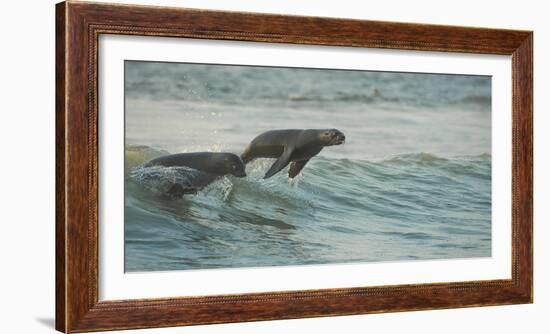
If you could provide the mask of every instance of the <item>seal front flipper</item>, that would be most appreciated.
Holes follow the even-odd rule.
[[[291,163],[288,174],[290,178],[293,178],[297,176],[301,171],[307,163],[309,160],[310,159],[307,160],[295,161]]]
[[[265,173],[264,179],[266,179],[272,176],[281,170],[289,164],[293,149],[286,146],[282,154],[275,162],[270,168],[266,174]]]

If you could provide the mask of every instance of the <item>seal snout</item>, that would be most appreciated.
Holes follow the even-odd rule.
[[[236,177],[242,178],[247,176],[245,169],[246,168],[244,163],[241,159],[238,155],[232,165],[232,170],[231,174]]]
[[[331,137],[330,144],[333,145],[339,145],[345,143],[345,138],[346,140],[345,134],[338,130],[333,130],[331,133]]]

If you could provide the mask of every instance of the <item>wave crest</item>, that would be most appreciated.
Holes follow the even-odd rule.
[[[263,176],[275,159],[257,159],[247,165],[247,178],[240,179],[229,176],[218,178],[209,178],[209,174],[185,167],[167,167],[159,166],[143,167],[138,165],[167,152],[144,146],[126,148],[132,155],[131,165],[138,164],[126,174],[136,183],[155,193],[167,193],[176,185],[189,190],[186,194],[195,193],[203,197],[215,197],[224,201],[234,198],[249,197],[264,201],[272,201],[286,207],[294,207],[301,202],[306,208],[317,200],[324,201],[328,196],[333,200],[341,200],[348,196],[347,201],[356,201],[355,195],[360,197],[365,188],[354,185],[354,183],[372,186],[378,184],[382,187],[388,184],[406,183],[412,185],[414,180],[437,177],[448,182],[465,182],[464,177],[482,180],[490,179],[491,155],[486,153],[481,155],[453,157],[447,158],[424,152],[398,155],[381,160],[358,160],[329,158],[321,155],[313,158],[296,178],[288,179],[288,167],[269,179],[264,180]],[[346,196],[331,196],[331,192],[338,193],[334,188],[342,188]]]

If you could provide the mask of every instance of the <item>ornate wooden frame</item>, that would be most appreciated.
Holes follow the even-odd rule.
[[[295,318],[525,303],[532,303],[533,262],[532,231],[533,144],[532,140],[533,44],[532,31],[520,31],[309,17],[288,16],[173,8],[104,4],[67,1],[56,5],[56,291],[56,327],[59,331],[76,332]],[[98,260],[97,107],[98,38],[100,34],[144,35],[226,40],[234,40],[434,51],[512,55],[512,137],[512,278],[499,280],[297,291],[177,298],[112,301],[98,301]]]

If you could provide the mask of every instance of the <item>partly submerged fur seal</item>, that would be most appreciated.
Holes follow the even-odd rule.
[[[309,160],[316,155],[326,146],[339,145],[345,143],[345,135],[340,131],[336,129],[289,129],[287,130],[275,130],[264,132],[253,139],[241,156],[244,163],[247,163],[257,158],[278,158],[265,175],[264,179],[269,178],[291,163],[288,174],[291,179],[299,174]]]
[[[246,175],[244,163],[239,156],[231,153],[203,152],[197,152],[193,153],[182,153],[169,155],[156,158],[139,167],[144,168],[159,166],[168,167],[183,167],[190,168],[192,172],[187,173],[186,184],[176,183],[168,189],[167,194],[173,196],[179,196],[186,194],[195,193],[216,179],[225,175],[233,175],[237,177],[245,177]]]

